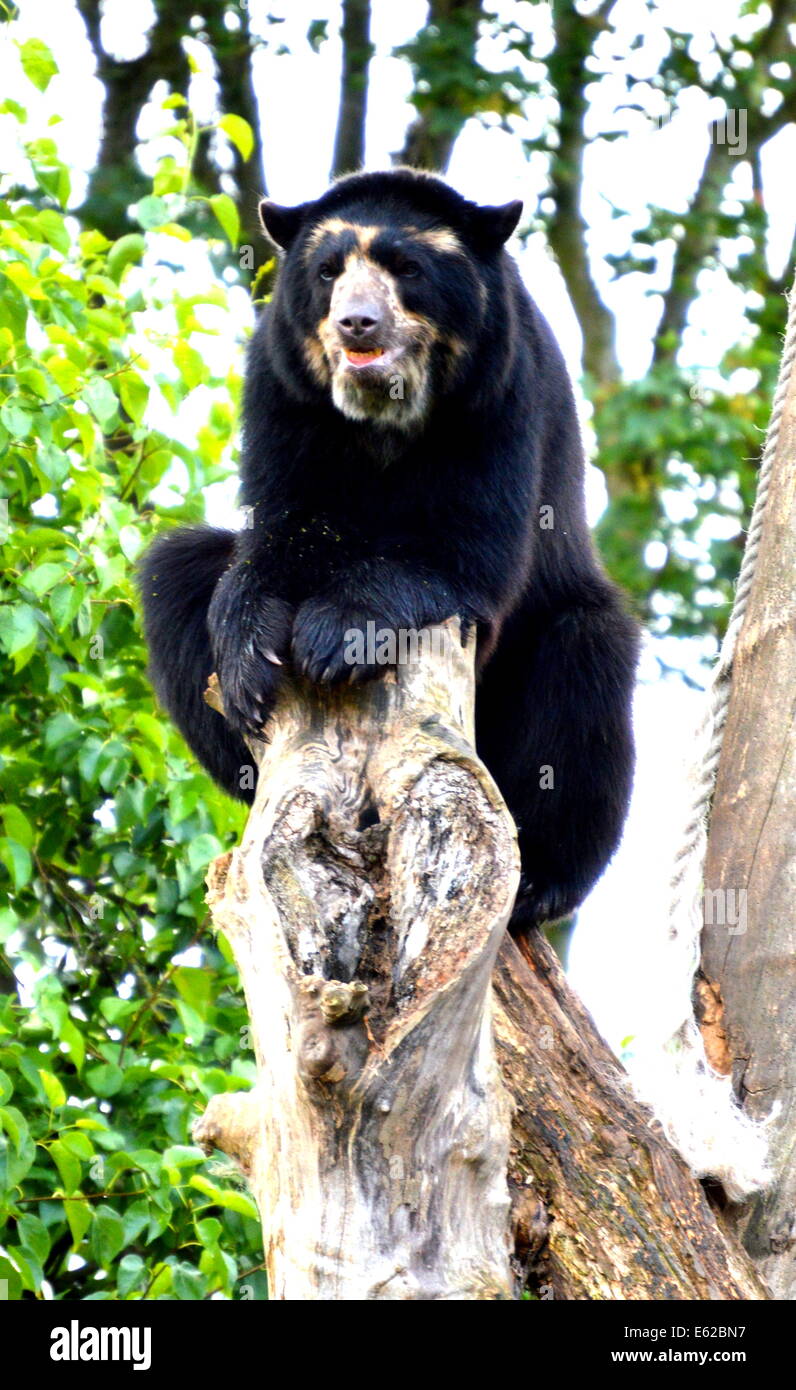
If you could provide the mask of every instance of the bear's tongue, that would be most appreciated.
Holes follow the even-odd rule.
[[[366,365],[380,358],[384,353],[384,348],[375,348],[368,351],[360,352],[347,349],[344,350],[347,361],[353,365],[358,366]]]

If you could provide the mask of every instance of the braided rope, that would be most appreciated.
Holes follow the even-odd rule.
[[[671,884],[672,890],[671,920],[673,933],[677,934],[676,918],[683,903],[683,890],[689,878],[689,869],[696,854],[704,860],[703,846],[706,836],[706,826],[713,794],[731,693],[733,663],[738,637],[747,610],[763,532],[764,515],[768,499],[773,463],[778,446],[781,422],[791,375],[796,359],[796,292],[791,296],[788,323],[779,375],[759,473],[755,500],[729,623],[709,688],[707,705],[700,731],[700,742],[708,740],[694,789],[694,797],[682,844],[676,855]]]

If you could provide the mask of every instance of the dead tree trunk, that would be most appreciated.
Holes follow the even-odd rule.
[[[209,878],[212,915],[236,952],[250,1011],[260,1080],[253,1093],[215,1096],[196,1129],[197,1141],[233,1155],[247,1174],[261,1212],[271,1297],[304,1300],[516,1299],[525,1284],[539,1296],[572,1299],[755,1299],[765,1295],[739,1247],[716,1223],[701,1188],[630,1095],[620,1068],[569,988],[553,954],[540,936],[521,951],[504,935],[519,875],[513,826],[497,789],[473,750],[473,649],[462,647],[453,620],[414,658],[373,686],[334,692],[287,686],[263,748],[258,796],[240,849],[216,861]]]
[[[758,1120],[771,1115],[773,1186],[735,1212],[735,1225],[777,1299],[796,1299],[796,1047],[796,922],[793,911],[796,888],[796,530],[796,369],[792,370],[764,516],[762,540],[746,614],[734,658],[732,690],[712,812],[705,875],[705,917],[701,991],[707,1014],[702,1028],[713,1065],[733,1076],[740,1101]]]

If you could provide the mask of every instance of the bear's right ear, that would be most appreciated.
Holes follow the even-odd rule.
[[[259,204],[259,215],[265,232],[276,245],[284,249],[288,248],[300,230],[310,204],[306,203],[293,207],[282,206],[269,199],[263,199]]]
[[[488,250],[495,251],[499,249],[513,232],[518,224],[523,208],[522,200],[515,200],[504,205],[496,206],[473,205],[471,217],[471,228],[476,241]]]

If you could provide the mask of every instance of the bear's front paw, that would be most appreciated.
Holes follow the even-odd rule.
[[[293,627],[292,653],[295,670],[316,684],[354,683],[375,678],[384,673],[394,659],[389,653],[390,643],[384,640],[384,633],[393,630],[386,621],[375,616],[365,617],[362,611],[327,600],[308,600],[298,609]],[[383,640],[378,641],[379,632]]]
[[[214,653],[225,716],[232,728],[243,736],[262,737],[262,727],[273,709],[283,664],[289,659],[292,608],[281,600],[260,595],[237,596],[235,601],[225,604],[223,592],[211,612]]]

